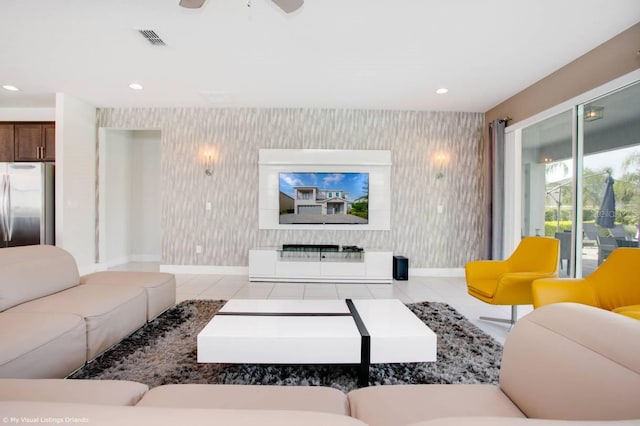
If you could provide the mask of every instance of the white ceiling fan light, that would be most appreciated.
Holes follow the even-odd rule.
[[[179,4],[180,6],[185,8],[194,9],[201,8],[206,0],[180,0]]]
[[[300,8],[304,4],[304,0],[270,0],[276,5],[287,14],[294,12]],[[179,5],[184,8],[195,9],[201,8],[204,4],[206,0],[180,0]],[[248,4],[250,7],[250,2]]]
[[[286,13],[290,13],[294,12],[300,8],[304,3],[304,0],[272,0],[276,5]]]

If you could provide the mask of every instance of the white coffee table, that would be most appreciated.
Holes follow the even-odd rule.
[[[356,300],[264,300],[234,299],[226,303],[197,337],[197,362],[206,363],[304,364],[357,364],[361,365],[359,380],[361,386],[367,386],[369,374],[369,364],[374,363],[431,362],[436,360],[436,335],[400,301],[395,299]]]

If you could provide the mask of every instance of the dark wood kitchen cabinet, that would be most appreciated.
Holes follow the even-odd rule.
[[[55,161],[55,123],[47,123],[43,125],[43,130],[44,144],[43,155],[44,153],[43,161]]]
[[[0,162],[14,162],[14,128],[13,124],[9,123],[0,123]]]
[[[14,161],[19,162],[26,162],[55,161],[55,123],[14,123]]]

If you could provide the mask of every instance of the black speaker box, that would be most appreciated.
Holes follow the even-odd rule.
[[[393,278],[396,280],[408,280],[408,258],[401,256],[393,256]]]

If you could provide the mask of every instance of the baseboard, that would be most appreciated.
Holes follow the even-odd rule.
[[[105,261],[107,262],[102,262],[102,264],[106,264],[107,268],[111,268],[115,266],[126,264],[130,262],[131,261],[129,256],[118,257],[120,258],[109,259]]]
[[[130,262],[160,262],[161,260],[161,256],[159,255],[140,254],[138,255],[131,255],[130,258]]]
[[[465,275],[464,268],[409,268],[409,277],[413,276],[430,277],[464,277]]]
[[[102,262],[101,265],[106,265],[104,269],[111,268],[129,263],[136,262],[160,262],[161,260],[160,255],[133,254],[133,255],[124,256],[117,258],[112,259],[108,259],[106,262]]]
[[[97,263],[93,265],[94,271],[104,271],[108,269],[108,265],[105,263]]]
[[[160,264],[160,272],[165,272],[177,274],[204,274],[227,275],[249,275],[249,267],[231,266],[223,266],[201,265],[164,265]]]
[[[97,264],[83,265],[78,265],[78,271],[80,276],[82,276],[90,274],[95,272],[107,270],[107,265],[103,263],[95,263]]]
[[[165,272],[181,274],[205,274],[228,275],[249,275],[249,268],[240,266],[223,266],[201,265],[166,265],[160,264],[160,271]],[[464,268],[409,268],[409,277],[414,276],[439,277],[464,277]]]

